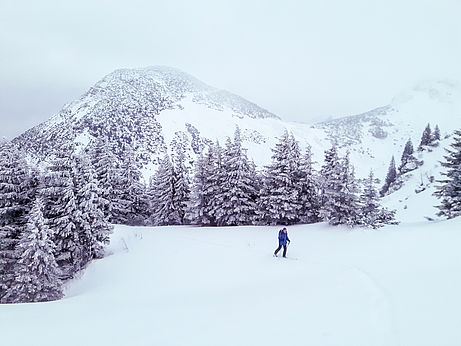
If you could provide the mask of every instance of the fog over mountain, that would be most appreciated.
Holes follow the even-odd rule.
[[[230,91],[256,103],[287,120],[309,122],[346,115],[362,113],[379,105],[384,105],[399,91],[422,80],[447,79],[461,80],[460,24],[461,2],[452,0],[430,1],[388,1],[379,3],[360,0],[346,1],[303,1],[289,0],[282,3],[273,1],[220,1],[202,0],[191,2],[183,0],[149,2],[138,0],[127,3],[119,1],[93,3],[88,0],[63,4],[46,0],[38,3],[31,2],[26,5],[12,1],[4,1],[0,13],[0,41],[2,48],[0,71],[0,118],[3,124],[0,136],[13,137],[49,118],[67,103],[78,98],[101,77],[117,69],[157,65],[174,66],[193,75],[207,83]]]

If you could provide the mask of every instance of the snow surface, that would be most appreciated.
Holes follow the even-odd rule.
[[[429,122],[433,131],[438,124],[443,138],[461,127],[461,84],[457,82],[445,81],[425,81],[417,84],[413,87],[402,92],[394,98],[388,106],[382,107],[363,114],[333,120],[315,125],[317,129],[325,129],[325,136],[338,142],[342,153],[349,149],[351,160],[356,169],[357,176],[362,178],[367,176],[372,167],[377,177],[384,181],[392,155],[395,156],[396,164],[400,165],[400,159],[407,140],[411,139],[415,149],[419,145],[424,128]],[[377,127],[386,132],[385,138],[377,138],[369,132]],[[318,161],[324,160],[322,156],[313,157]]]
[[[271,227],[202,228],[182,227],[141,228],[117,226],[106,258],[93,262],[81,277],[68,284],[66,298],[58,302],[0,306],[1,341],[3,345],[27,346],[82,345],[186,345],[190,346],[221,345],[339,345],[364,346],[383,345],[428,346],[461,344],[461,296],[461,254],[459,250],[461,218],[449,221],[410,223],[387,227],[378,231],[332,227],[322,224],[289,227],[290,244],[287,259],[271,257],[276,245],[278,228]]]
[[[195,102],[190,97],[186,97],[181,103],[181,109],[169,109],[163,111],[156,117],[163,129],[163,135],[166,143],[171,143],[177,131],[185,131],[185,123],[189,123],[200,131],[200,135],[213,141],[219,140],[223,146],[227,137],[233,138],[237,125],[242,133],[243,146],[248,150],[248,156],[260,167],[269,164],[272,153],[272,149],[286,130],[291,131],[304,149],[310,143],[315,144],[314,149],[318,159],[323,158],[323,153],[330,145],[322,130],[312,128],[308,124],[285,122],[277,118],[253,118],[240,115],[227,108],[217,110]]]

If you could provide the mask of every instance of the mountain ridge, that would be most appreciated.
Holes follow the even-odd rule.
[[[47,121],[27,131],[12,140],[34,155],[43,156],[51,155],[54,150],[68,140],[74,140],[83,148],[93,139],[102,136],[111,141],[118,141],[119,147],[125,144],[135,145],[144,165],[155,156],[166,153],[168,144],[163,140],[162,127],[157,118],[160,113],[168,110],[183,111],[185,103],[191,103],[194,107],[199,106],[201,113],[211,109],[215,118],[222,113],[229,113],[233,117],[257,119],[279,119],[276,115],[237,95],[209,86],[190,75],[174,68],[159,66],[137,69],[119,69],[105,76],[78,99],[64,106],[62,110]],[[189,125],[181,128],[186,134],[193,126]],[[114,145],[114,151],[119,153],[122,149]]]
[[[249,156],[261,167],[270,161],[271,149],[285,130],[293,133],[303,148],[310,145],[317,161],[323,159],[323,153],[334,141],[342,151],[350,151],[352,161],[357,167],[357,173],[364,177],[371,168],[384,172],[391,155],[399,155],[406,141],[410,137],[416,145],[427,122],[438,123],[445,137],[455,125],[461,127],[461,88],[459,83],[452,81],[422,82],[393,98],[389,104],[360,114],[342,117],[314,124],[284,121],[274,114],[239,96],[213,87],[178,69],[164,66],[151,66],[137,69],[118,69],[105,76],[78,99],[68,104],[51,119],[27,131],[13,140],[32,154],[39,157],[49,156],[64,142],[73,140],[82,151],[97,138],[103,137],[112,143],[113,152],[122,157],[124,144],[133,146],[141,166],[152,172],[159,157],[173,151],[173,146],[180,142],[188,151],[188,161],[193,162],[195,155],[206,146],[217,140],[223,141],[232,136],[236,126],[240,127],[244,144],[248,149]]]

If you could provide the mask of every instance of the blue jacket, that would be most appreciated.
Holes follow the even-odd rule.
[[[285,232],[282,230],[284,229],[280,230],[278,235],[279,245],[285,246],[286,244],[287,246],[287,242],[290,242],[290,238],[289,240],[287,232]]]

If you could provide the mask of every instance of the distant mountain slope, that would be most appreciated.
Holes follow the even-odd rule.
[[[328,138],[336,143],[344,150],[350,150],[352,160],[356,165],[359,175],[364,176],[371,167],[381,173],[379,177],[384,178],[391,156],[395,155],[396,162],[399,162],[406,141],[410,138],[415,148],[419,145],[422,133],[426,125],[430,123],[432,128],[439,126],[443,137],[452,133],[454,129],[461,128],[461,86],[458,82],[438,81],[434,82],[424,82],[396,96],[389,105],[375,109],[365,113],[336,119],[314,125],[315,128],[324,130]]]

